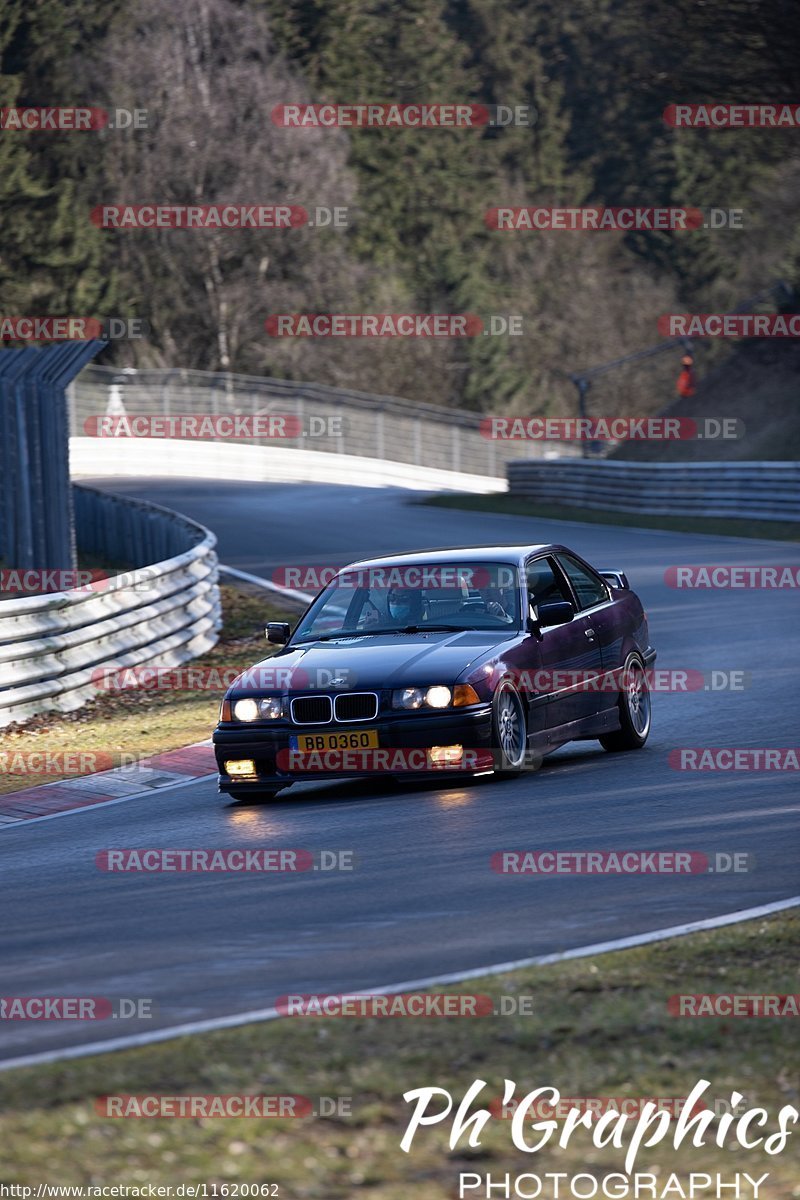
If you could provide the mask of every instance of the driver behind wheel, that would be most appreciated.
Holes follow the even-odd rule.
[[[485,612],[502,620],[509,624],[514,618],[507,612],[503,602],[504,597],[500,588],[484,588],[482,591],[485,607]]]
[[[388,593],[387,606],[390,618],[401,627],[412,624],[417,624],[421,621],[423,613],[422,594],[421,589],[405,588],[394,588]]]

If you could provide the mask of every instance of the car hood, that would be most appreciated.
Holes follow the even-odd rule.
[[[373,690],[411,686],[429,686],[437,683],[454,684],[471,669],[497,656],[520,637],[519,631],[467,631],[453,633],[436,632],[402,635],[359,636],[309,643],[283,651],[251,667],[255,679],[248,679],[246,673],[232,685],[231,694],[242,696],[276,689],[258,685],[258,669],[265,668],[265,675],[286,678],[283,673],[292,673],[295,677],[288,685],[290,690],[334,690],[345,687],[349,690]],[[337,685],[335,681],[338,675],[343,681]]]

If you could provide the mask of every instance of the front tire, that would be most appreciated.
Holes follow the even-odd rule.
[[[644,665],[638,657],[630,656],[626,662],[622,675],[622,681],[619,704],[620,729],[611,733],[602,735],[599,740],[604,749],[611,752],[639,749],[644,746],[649,735],[651,724],[651,699]]]
[[[511,776],[520,773],[524,766],[527,747],[527,724],[523,702],[516,688],[509,681],[502,681],[493,696],[492,715],[493,743],[499,760],[496,770],[499,775]]]

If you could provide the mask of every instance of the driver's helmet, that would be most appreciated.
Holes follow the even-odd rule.
[[[388,593],[387,606],[390,617],[400,624],[418,623],[422,615],[422,597],[421,590],[410,588],[394,588]]]

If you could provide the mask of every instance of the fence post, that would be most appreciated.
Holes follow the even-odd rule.
[[[2,554],[10,566],[22,569],[74,569],[76,562],[73,509],[69,475],[69,449],[66,387],[84,364],[106,343],[95,340],[83,342],[66,342],[40,349],[3,350],[0,356],[0,460],[3,483]]]
[[[381,460],[385,459],[384,429],[384,410],[382,406],[376,411],[376,457]]]
[[[460,451],[461,447],[460,442],[460,429],[458,425],[453,425],[451,433],[452,451],[452,470],[459,471],[461,458]]]

